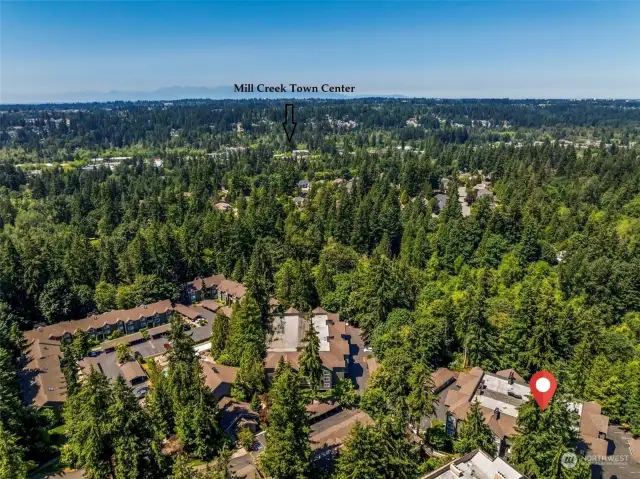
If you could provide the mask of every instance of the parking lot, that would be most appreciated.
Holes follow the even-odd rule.
[[[595,461],[599,463],[593,466],[593,479],[640,479],[640,463],[637,458],[632,457],[628,442],[633,438],[631,434],[623,431],[614,425],[610,425],[607,432],[607,439],[610,441],[607,459],[603,460],[592,459],[591,463]]]

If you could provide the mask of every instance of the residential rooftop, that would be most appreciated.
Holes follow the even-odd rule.
[[[347,438],[353,426],[357,423],[365,425],[373,423],[373,419],[364,411],[356,409],[343,410],[316,423],[311,426],[311,430],[310,439],[311,449],[315,451],[319,449],[341,447],[344,442]]]
[[[519,479],[525,477],[503,460],[499,458],[493,458],[481,450],[476,450],[422,477],[421,479]]]
[[[25,332],[26,339],[30,341],[37,339],[43,340],[50,339],[60,339],[67,334],[72,335],[81,330],[89,332],[93,329],[97,329],[109,325],[114,331],[117,327],[117,323],[121,321],[124,323],[141,319],[152,317],[157,314],[164,314],[173,310],[171,300],[167,299],[150,304],[143,304],[131,309],[121,310],[115,310],[99,314],[95,314],[82,319],[65,321],[45,326],[41,326]]]
[[[445,405],[445,410],[459,420],[465,421],[472,402],[478,400],[485,420],[497,437],[503,439],[517,435],[516,426],[519,407],[530,399],[531,395],[529,384],[513,369],[502,370],[495,373],[486,373],[478,366],[468,371],[455,373],[445,368],[437,369],[433,375],[434,383],[447,385],[441,388],[441,401]],[[584,444],[593,454],[606,455],[607,447],[606,435],[609,421],[608,417],[601,414],[600,404],[593,402],[570,404],[570,408],[581,417],[576,429]]]
[[[299,358],[304,345],[303,338],[312,323],[320,335],[320,357],[324,366],[331,369],[336,368],[345,368],[347,359],[350,353],[349,341],[345,338],[346,334],[345,324],[338,320],[338,315],[329,313],[323,310],[313,313],[310,320],[292,308],[283,315],[274,317],[272,327],[273,331],[267,347],[267,355],[265,359],[265,369],[274,371],[281,357],[291,363],[295,369],[299,366]]]
[[[297,314],[287,314],[283,316],[277,316],[273,318],[272,327],[272,335],[268,349],[269,352],[297,352],[303,345],[303,340],[311,325],[316,329],[320,340],[320,351],[330,351],[329,336],[329,327],[326,315],[314,315],[310,318],[306,318]]]
[[[45,406],[54,406],[62,404],[66,400],[67,392],[66,381],[60,365],[61,350],[60,343],[56,341],[36,339],[30,344],[26,355],[28,362],[25,367],[22,382],[23,395],[26,402],[35,404],[40,407]]]

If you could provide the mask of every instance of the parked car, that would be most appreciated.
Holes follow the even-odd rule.
[[[146,386],[144,387],[143,387],[134,391],[134,393],[137,398],[141,398],[145,396],[147,396],[146,395],[150,389],[150,388]]]

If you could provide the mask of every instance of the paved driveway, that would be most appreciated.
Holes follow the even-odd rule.
[[[631,455],[628,441],[633,438],[631,434],[624,432],[614,425],[610,425],[607,432],[607,437],[609,441],[609,447],[607,459],[603,461],[599,461],[599,465],[594,466],[594,479],[640,479],[640,463],[635,460]]]
[[[372,353],[365,353],[364,350],[365,345],[361,335],[360,329],[353,326],[346,326],[346,334],[350,337],[351,351],[351,362],[349,366],[349,374],[359,394],[363,394],[368,384],[369,374],[366,363],[366,356]]]
[[[67,472],[63,471],[52,473],[48,475],[44,476],[35,475],[31,479],[38,479],[42,478],[51,479],[84,479],[84,470],[80,469],[81,470],[69,471]]]

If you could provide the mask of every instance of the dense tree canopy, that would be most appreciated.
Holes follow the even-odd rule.
[[[612,421],[628,423],[636,435],[640,430],[640,172],[637,142],[640,125],[638,102],[588,101],[360,99],[300,102],[297,133],[291,145],[282,137],[280,103],[266,100],[116,103],[67,106],[6,106],[0,124],[0,447],[16,451],[16,467],[49,454],[42,414],[20,402],[21,330],[163,299],[179,299],[182,283],[217,272],[246,285],[247,293],[228,319],[214,321],[212,353],[218,362],[240,367],[234,393],[248,401],[267,390],[274,401],[270,422],[284,426],[267,434],[283,447],[267,449],[264,465],[276,477],[308,473],[307,425],[299,415],[303,400],[294,393],[302,382],[297,373],[284,369],[270,388],[261,369],[269,326],[270,296],[278,297],[280,311],[293,306],[304,314],[319,306],[360,328],[380,364],[359,404],[377,420],[377,425],[359,427],[345,451],[355,459],[341,464],[339,474],[351,474],[350,466],[376,452],[374,441],[388,418],[414,425],[433,408],[430,373],[442,365],[457,370],[478,366],[490,371],[514,367],[526,380],[539,369],[552,370],[570,400],[597,400]],[[163,439],[176,435],[189,456],[210,459],[223,445],[215,400],[203,386],[202,373],[189,336],[174,322],[167,376],[150,364],[152,386],[142,413],[125,387],[92,373],[81,385],[75,363],[90,351],[91,341],[80,333],[66,349],[63,369],[69,383],[66,461],[86,468],[93,477],[133,477],[146,468],[168,474],[172,467],[158,453]],[[515,463],[532,477],[553,477],[559,454],[574,447],[574,438],[554,425],[562,419],[556,410],[537,412],[527,405],[521,415],[522,436],[514,446]],[[483,424],[471,421],[457,445],[461,452],[479,444],[488,449]],[[308,337],[301,374],[313,384],[318,374],[316,338]],[[531,437],[539,421],[548,425],[550,451],[539,452]],[[389,447],[405,459],[401,434],[391,434]],[[496,196],[482,198],[474,187],[483,181]],[[401,478],[412,459],[388,466]],[[111,168],[101,165],[97,158],[127,157]],[[277,404],[289,397],[296,409]],[[114,438],[114,424],[127,434]],[[310,180],[308,193],[297,183]],[[177,460],[174,475],[186,469]],[[301,207],[291,200],[304,195]],[[148,161],[158,155],[163,165]],[[241,121],[244,133],[233,130]]]

